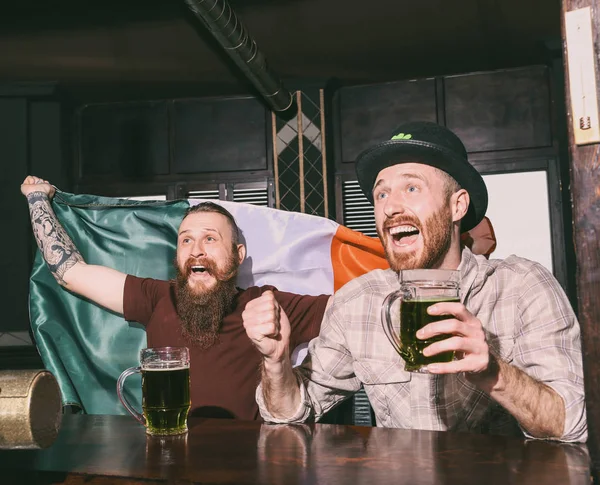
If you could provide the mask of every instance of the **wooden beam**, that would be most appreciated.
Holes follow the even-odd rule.
[[[591,8],[592,37],[594,45],[595,71],[596,85],[600,86],[599,66],[600,24],[598,0],[562,0],[562,24],[566,93],[566,105],[568,121],[569,147],[571,169],[574,240],[577,260],[576,277],[578,296],[578,317],[581,325],[588,427],[589,434],[588,443],[593,463],[596,479],[600,474],[600,385],[600,293],[600,144],[575,145],[572,119],[574,104],[581,100],[571,99],[570,91],[568,63],[569,47],[573,56],[575,47],[567,44],[566,39],[565,18],[568,12],[587,7]]]

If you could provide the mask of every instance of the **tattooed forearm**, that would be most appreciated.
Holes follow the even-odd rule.
[[[65,273],[78,262],[82,262],[83,258],[53,212],[48,196],[43,192],[34,192],[27,195],[33,232],[41,253],[51,273],[60,285],[67,286],[63,278]]]

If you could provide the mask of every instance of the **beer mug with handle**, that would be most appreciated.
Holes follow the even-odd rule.
[[[130,414],[146,428],[146,432],[151,435],[174,435],[187,433],[187,418],[191,403],[190,399],[189,350],[185,347],[161,347],[143,349],[140,353],[140,367],[133,367],[126,370],[120,375],[117,384],[117,391],[119,399]],[[138,413],[129,403],[124,396],[123,385],[126,378],[134,373],[142,373],[142,402],[143,414]]]
[[[419,329],[432,322],[446,319],[455,318],[451,315],[440,315],[432,316],[427,313],[428,307],[441,302],[460,302],[459,293],[460,275],[459,271],[449,270],[420,269],[416,270],[403,270],[399,272],[400,289],[388,295],[383,302],[381,312],[381,318],[384,331],[389,341],[405,362],[405,371],[427,373],[427,365],[432,363],[449,362],[454,358],[454,352],[450,351],[427,357],[423,355],[423,349],[433,343],[451,337],[451,335],[439,335],[427,340],[421,340],[416,337],[416,333]],[[399,313],[393,313],[398,318],[393,318],[391,314],[391,307],[397,299],[400,303]],[[399,321],[399,331],[395,330],[394,323]]]

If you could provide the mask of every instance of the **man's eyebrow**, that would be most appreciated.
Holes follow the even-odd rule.
[[[407,172],[400,175],[402,176],[400,177],[409,179],[412,178],[418,179],[424,182],[424,183],[428,183],[428,181],[426,177],[419,173]]]
[[[374,191],[378,188],[377,187],[385,183],[384,179],[379,179],[375,184],[372,190],[372,192],[376,192]]]
[[[428,184],[428,179],[427,181],[426,177],[419,173],[410,172],[406,172],[399,175],[400,178],[407,179],[416,179],[420,180],[426,184]],[[372,191],[373,192],[381,185],[385,184],[385,179],[381,178],[379,179],[378,179],[373,188]]]
[[[202,228],[201,231],[205,232],[209,232],[218,234],[220,237],[221,233],[216,229],[212,228]],[[180,236],[186,233],[189,233],[193,231],[190,229],[186,229],[179,232],[178,236]]]

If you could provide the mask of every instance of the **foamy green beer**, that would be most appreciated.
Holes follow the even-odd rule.
[[[417,331],[432,322],[452,318],[452,315],[429,315],[427,311],[430,306],[442,302],[459,302],[459,289],[460,275],[458,271],[446,270],[404,270],[399,272],[400,289],[387,296],[382,306],[381,317],[384,331],[389,341],[405,362],[405,370],[413,372],[427,372],[427,364],[449,362],[454,358],[454,352],[445,352],[427,357],[423,355],[423,349],[435,342],[448,338],[452,335],[438,335],[430,339],[422,340],[416,337]],[[391,317],[391,306],[399,299],[400,306],[397,320]]]
[[[133,417],[146,426],[147,433],[153,435],[175,435],[187,432],[187,418],[191,403],[190,398],[189,350],[183,347],[144,348],[141,352],[141,367],[127,369],[121,374],[117,386],[118,395],[120,400]],[[142,403],[143,415],[134,410],[125,399],[123,393],[123,383],[126,377],[134,373],[142,373]]]
[[[432,363],[449,362],[454,359],[454,352],[450,351],[441,353],[427,357],[423,355],[423,349],[435,342],[446,339],[450,335],[439,335],[429,339],[423,340],[416,338],[416,332],[420,329],[432,322],[447,319],[449,315],[432,316],[427,313],[427,309],[434,304],[441,302],[459,302],[459,298],[428,298],[409,300],[403,300],[400,305],[400,344],[404,352],[405,366],[405,370],[412,371],[416,371]]]
[[[182,367],[173,369],[142,369],[142,406],[149,434],[169,435],[184,433],[187,429],[187,418],[190,407],[190,386],[189,367]]]

